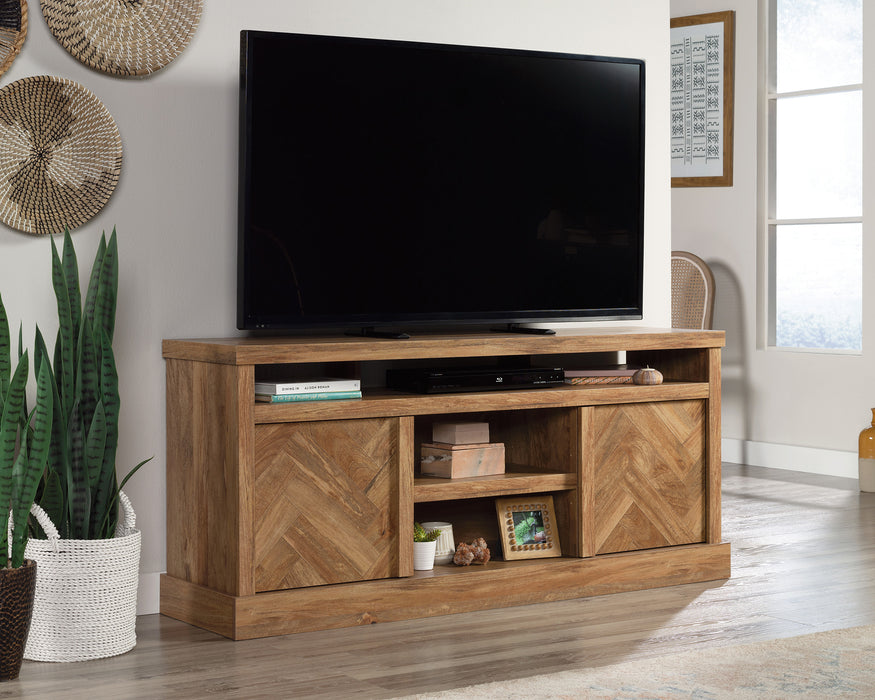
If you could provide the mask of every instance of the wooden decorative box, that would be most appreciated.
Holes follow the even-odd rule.
[[[501,474],[505,472],[505,448],[503,443],[487,443],[455,445],[444,443],[423,443],[421,450],[421,474],[443,478],[455,478]]]
[[[468,444],[466,445],[489,443],[489,424],[485,422],[468,422],[464,423],[434,423],[432,431],[432,439],[434,443],[446,443],[455,445]]]

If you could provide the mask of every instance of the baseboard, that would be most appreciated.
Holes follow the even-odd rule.
[[[143,573],[141,572],[139,576],[139,585],[137,599],[137,615],[155,614],[160,612],[160,579],[161,573]]]
[[[857,479],[858,475],[858,457],[856,452],[851,452],[787,445],[765,443],[727,438],[721,440],[722,454],[722,461],[737,464],[742,464]]]

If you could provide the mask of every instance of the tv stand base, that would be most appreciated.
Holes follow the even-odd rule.
[[[235,596],[208,589],[165,574],[161,578],[161,613],[236,640],[248,639],[484,610],[724,579],[730,577],[730,544],[724,542],[655,549],[641,552],[612,554],[582,559],[527,560],[519,562],[490,561],[487,565],[466,567],[438,566],[424,576],[319,586]]]

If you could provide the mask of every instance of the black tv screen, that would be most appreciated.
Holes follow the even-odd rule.
[[[242,329],[289,329],[315,327],[403,326],[424,323],[510,323],[641,318],[643,286],[644,62],[634,59],[256,31],[241,32],[238,282],[238,327]]]

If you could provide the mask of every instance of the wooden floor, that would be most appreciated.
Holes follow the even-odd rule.
[[[725,581],[459,615],[242,642],[234,642],[158,615],[138,618],[139,645],[129,654],[111,659],[71,664],[25,662],[18,680],[0,684],[0,698],[258,698],[383,698],[581,667],[597,666],[704,646],[721,646],[875,623],[875,494],[859,494],[855,480],[724,464],[723,536],[733,544],[733,576]]]

